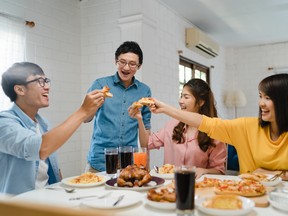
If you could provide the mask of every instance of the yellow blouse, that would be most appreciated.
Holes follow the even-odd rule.
[[[240,168],[240,173],[252,172],[258,168],[262,168],[270,170],[288,170],[288,133],[286,132],[279,137],[277,141],[270,140],[270,126],[263,128],[258,124],[258,118],[254,117],[248,117],[229,120],[223,120],[219,118],[211,118],[204,116],[199,128],[199,130],[207,133],[210,137],[235,146],[238,155]]]

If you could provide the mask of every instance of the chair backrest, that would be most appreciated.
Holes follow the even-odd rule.
[[[237,151],[234,146],[233,146],[229,144],[227,144],[227,153],[228,151],[227,160],[227,170],[239,171],[239,163],[238,158]]]
[[[9,216],[13,215],[18,216],[84,216],[111,215],[111,213],[109,214],[100,210],[84,209],[78,209],[63,207],[54,206],[36,203],[30,202],[6,200],[0,200],[0,215],[3,216]]]

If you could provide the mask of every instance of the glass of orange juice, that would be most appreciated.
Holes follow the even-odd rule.
[[[147,168],[147,163],[148,159],[147,148],[145,147],[135,147],[137,148],[133,148],[133,154],[134,164],[135,164],[140,167],[141,167],[145,166],[143,167]]]

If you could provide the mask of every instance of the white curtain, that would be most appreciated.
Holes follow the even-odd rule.
[[[6,71],[12,64],[16,62],[20,62],[25,60],[25,55],[26,33],[25,28],[26,28],[25,24],[6,17],[2,17],[0,13],[0,83],[2,79],[2,73]],[[5,95],[1,85],[0,92],[0,111],[8,109],[12,104],[9,98]]]

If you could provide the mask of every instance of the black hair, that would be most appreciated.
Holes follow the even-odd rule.
[[[115,53],[115,61],[117,61],[119,56],[122,54],[128,53],[130,52],[135,54],[138,55],[139,59],[139,64],[142,65],[143,61],[143,53],[140,47],[137,42],[131,41],[127,41],[125,42],[119,46]]]
[[[217,117],[217,111],[213,93],[210,88],[209,86],[204,80],[196,78],[194,78],[190,80],[183,86],[189,88],[189,92],[194,96],[196,101],[195,103],[199,105],[200,109],[199,110],[199,114],[202,114],[211,117]],[[205,152],[208,150],[209,146],[214,146],[216,145],[212,143],[211,139],[206,133],[199,131],[197,139],[198,139],[199,146],[202,151]],[[178,125],[174,127],[172,138],[174,140],[178,142],[176,143],[183,143],[185,142],[185,138],[183,134],[185,125],[183,122],[179,122]],[[203,100],[204,103],[201,107],[200,104]]]
[[[258,86],[258,90],[263,92],[266,95],[273,101],[275,112],[276,123],[278,127],[279,133],[278,135],[280,135],[284,132],[288,132],[288,74],[274,74],[276,75],[272,75],[265,78],[260,82]],[[264,127],[271,124],[269,122],[262,120],[261,115],[261,109],[259,106],[259,124],[263,127]]]
[[[2,83],[1,81],[2,88],[5,94],[9,97],[11,102],[13,102],[16,100],[17,96],[16,92],[14,90],[14,86],[17,85],[24,85],[27,79],[30,75],[44,75],[43,71],[37,64],[29,62],[18,62],[20,63],[15,63],[2,74]]]

